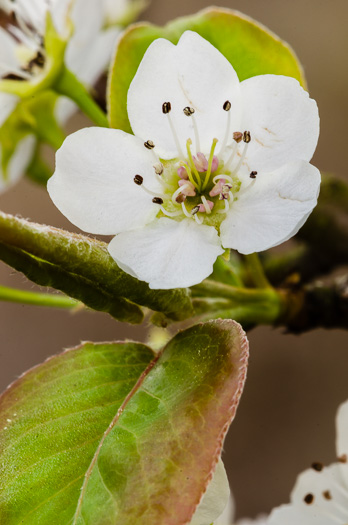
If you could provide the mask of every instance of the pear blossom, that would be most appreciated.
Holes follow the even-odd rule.
[[[298,478],[291,495],[291,503],[272,510],[268,525],[346,525],[348,521],[348,400],[339,407],[336,420],[337,435],[336,440],[337,462],[327,467],[318,462],[312,463],[312,468],[303,472]]]
[[[117,129],[87,128],[70,135],[57,153],[55,173],[48,183],[48,190],[54,203],[69,220],[81,229],[93,234],[116,235],[109,245],[109,253],[123,270],[145,282],[153,289],[165,289],[190,286],[198,283],[211,274],[216,258],[230,248],[245,254],[266,250],[283,242],[295,235],[316,205],[320,183],[320,172],[308,162],[315,151],[319,132],[318,106],[294,78],[275,75],[256,76],[240,82],[234,68],[217,49],[196,33],[187,30],[176,45],[164,39],[155,40],[147,50],[129,89],[128,96],[128,115],[134,136]]]
[[[107,67],[118,35],[121,30],[120,24],[105,28],[105,24],[109,17],[110,6],[97,0],[0,0],[0,11],[5,22],[0,29],[0,126],[2,126],[15,109],[20,101],[20,95],[11,93],[11,81],[20,81],[20,87],[25,94],[25,85],[39,85],[47,76],[52,68],[52,58],[48,53],[45,46],[45,40],[47,29],[47,13],[51,16],[56,31],[60,38],[68,41],[64,59],[67,66],[82,82],[89,86],[94,84]],[[21,177],[32,159],[37,142],[31,133],[25,143],[25,155],[12,161],[12,165],[17,167],[6,173],[0,165],[0,193],[7,189]],[[55,116],[60,125],[64,125],[76,109],[75,103],[65,97],[58,97],[55,109]],[[129,0],[113,0],[112,4],[120,17],[129,9]],[[24,145],[17,144],[15,152],[24,152]],[[9,92],[1,92],[6,88]],[[2,148],[0,143],[0,157]]]

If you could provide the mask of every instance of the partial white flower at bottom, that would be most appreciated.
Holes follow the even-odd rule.
[[[230,489],[225,469],[222,460],[219,459],[212,479],[208,486],[206,491],[189,525],[210,525],[213,523],[217,525],[224,523],[218,519],[222,514],[227,517],[225,511],[226,507],[229,515],[231,511],[229,499],[230,495]],[[232,524],[230,519],[223,525],[228,525]]]
[[[146,52],[128,92],[128,115],[135,136],[113,129],[92,128],[81,130],[67,138],[56,157],[56,172],[47,185],[53,202],[69,220],[83,230],[95,234],[116,235],[109,246],[109,252],[121,268],[156,290],[190,286],[198,283],[211,274],[216,258],[229,247],[245,254],[266,250],[292,237],[303,224],[316,204],[320,183],[320,172],[309,163],[317,144],[319,129],[319,118],[316,104],[293,78],[273,75],[256,76],[240,83],[232,66],[220,52],[196,33],[188,31],[183,34],[177,46],[164,39],[154,41]]]
[[[291,495],[291,504],[274,509],[268,522],[269,525],[347,525],[348,521],[348,408],[348,401],[339,407],[336,422],[337,432],[336,447],[338,462],[328,467],[324,467],[319,463],[313,463],[312,468],[300,474]]]
[[[266,515],[262,515],[254,519],[242,519],[236,522],[236,525],[267,525],[268,523],[268,519]]]

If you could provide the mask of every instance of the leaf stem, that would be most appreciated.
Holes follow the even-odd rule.
[[[55,90],[58,94],[63,95],[73,100],[82,111],[97,125],[103,127],[109,127],[107,117],[90,95],[84,85],[78,80],[74,74],[67,69],[65,69],[55,85]]]
[[[19,290],[3,286],[0,286],[0,301],[32,305],[46,307],[51,307],[67,309],[73,309],[83,304],[66,296],[55,294],[38,293],[34,292]]]

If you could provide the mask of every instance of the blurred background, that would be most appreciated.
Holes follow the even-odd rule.
[[[225,443],[224,459],[236,502],[238,516],[255,516],[287,501],[298,473],[315,461],[331,462],[335,460],[335,413],[339,404],[348,399],[348,332],[319,330],[300,336],[289,335],[280,330],[262,327],[249,332],[251,356],[247,383],[237,415]],[[292,45],[304,66],[311,95],[318,102],[321,118],[321,135],[318,149],[313,162],[323,171],[331,171],[347,177],[346,163],[348,103],[348,66],[347,62],[348,40],[348,0],[266,0],[221,1],[218,5],[239,10],[262,23]],[[147,334],[145,328],[118,324],[106,315],[88,312],[75,314],[33,307],[0,303],[0,386],[2,390],[25,370],[68,347],[75,346],[82,340],[102,341],[123,339],[146,340]],[[44,190],[23,179],[18,185],[0,197],[0,209],[37,221],[72,230],[72,227],[54,207]],[[153,1],[142,18],[161,25],[175,17],[193,13],[209,5],[210,1],[198,0]],[[26,280],[0,262],[0,284],[34,289]]]

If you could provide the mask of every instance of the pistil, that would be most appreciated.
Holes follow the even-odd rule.
[[[208,162],[208,170],[207,170],[203,186],[202,185],[202,190],[204,190],[208,184],[210,179],[211,172],[214,156],[215,149],[218,141],[218,139],[214,138],[213,141]]]

